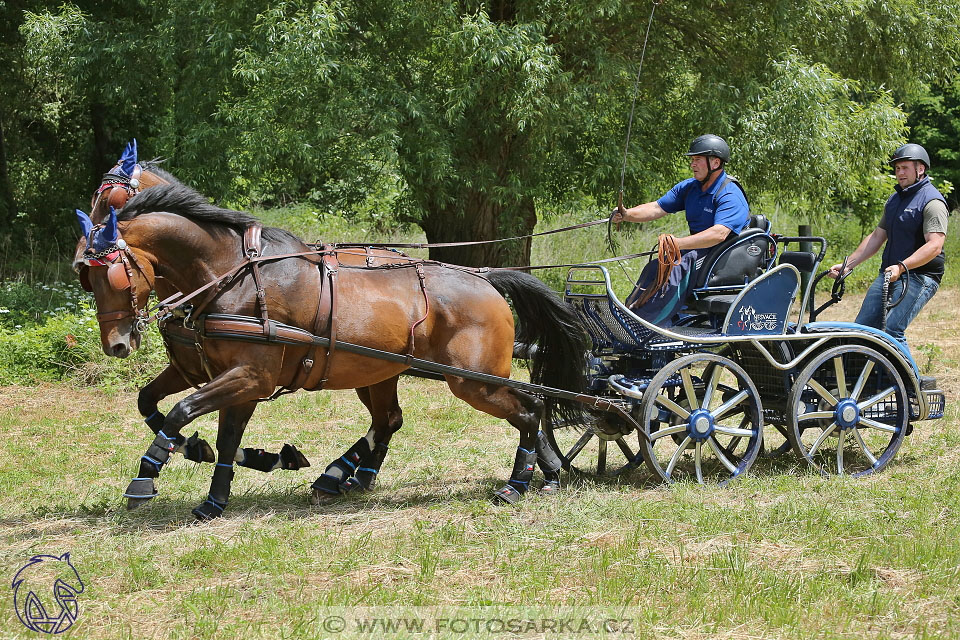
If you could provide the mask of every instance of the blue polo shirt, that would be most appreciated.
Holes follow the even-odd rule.
[[[656,202],[665,212],[674,213],[684,209],[691,235],[705,230],[717,224],[725,226],[737,235],[749,224],[749,206],[741,189],[730,180],[722,189],[720,187],[727,178],[725,171],[721,171],[716,180],[706,192],[701,191],[701,183],[693,177],[680,182]]]

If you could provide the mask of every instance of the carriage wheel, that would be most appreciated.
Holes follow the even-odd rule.
[[[762,407],[756,387],[743,369],[729,358],[710,353],[700,353],[682,357],[669,363],[654,377],[645,393],[641,406],[641,423],[650,439],[641,438],[641,448],[648,467],[663,480],[669,482],[691,478],[698,482],[723,484],[743,474],[753,463],[762,447]]]
[[[553,401],[548,399],[545,407],[544,430],[549,444],[560,459],[564,470],[612,477],[636,467],[639,454],[631,448],[626,439],[631,429],[613,414],[605,412],[584,412],[572,420],[562,420],[554,411]]]
[[[906,433],[910,415],[908,396],[901,376],[888,359],[872,348],[858,345],[845,345],[832,348],[820,354],[804,368],[798,376],[788,399],[788,434],[795,452],[823,474],[846,474],[858,477],[879,471],[889,463],[900,448]]]

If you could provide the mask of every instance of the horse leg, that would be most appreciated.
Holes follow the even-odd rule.
[[[402,415],[397,396],[398,375],[374,385],[356,389],[358,396],[371,415],[371,426],[366,435],[337,459],[333,461],[313,484],[311,502],[317,504],[328,502],[341,494],[357,489],[371,490],[388,451],[390,438],[402,425]]]
[[[191,387],[173,366],[169,366],[141,390],[138,397],[138,408],[146,423],[155,434],[163,427],[165,416],[157,406],[163,398]],[[305,456],[293,445],[285,443],[279,453],[273,453],[257,448],[246,448],[238,450],[235,461],[238,465],[265,472],[281,469],[293,470],[311,466]],[[215,462],[216,458],[210,445],[195,432],[190,438],[184,438],[181,434],[176,440],[176,452],[181,452],[187,460],[199,463],[204,462]]]
[[[543,402],[534,396],[515,389],[487,384],[456,377],[448,376],[447,381],[452,393],[477,409],[499,418],[504,418],[520,432],[520,439],[511,476],[504,487],[495,492],[493,498],[494,502],[502,504],[515,504],[529,487],[537,461],[538,431],[543,410]]]
[[[128,509],[133,509],[157,495],[155,480],[175,449],[180,430],[199,416],[230,406],[252,402],[268,395],[273,391],[273,380],[257,374],[256,370],[246,367],[237,367],[221,374],[199,390],[177,402],[165,419],[162,428],[157,431],[156,437],[140,461],[138,476],[131,481],[123,495],[128,498]]]
[[[157,408],[161,399],[184,390],[190,386],[173,366],[168,366],[153,380],[141,389],[138,396],[138,410],[145,419],[147,425],[156,435],[164,425],[165,415]],[[198,437],[198,431],[189,438],[184,438],[181,434],[175,439],[176,451],[181,452],[185,458],[194,462],[214,462],[215,458],[212,448],[205,440]]]
[[[244,430],[256,407],[256,401],[225,408],[220,410],[217,443],[218,460],[213,475],[207,499],[191,511],[198,520],[207,521],[221,516],[228,503],[231,483],[234,475],[233,462],[237,454]]]

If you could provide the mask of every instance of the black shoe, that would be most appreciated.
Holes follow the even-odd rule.
[[[921,389],[926,390],[933,390],[938,389],[938,384],[936,378],[931,376],[920,376],[920,383]]]

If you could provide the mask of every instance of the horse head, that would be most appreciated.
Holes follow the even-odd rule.
[[[143,328],[147,315],[144,309],[155,280],[151,263],[147,260],[139,260],[121,236],[115,209],[111,207],[103,223],[94,224],[90,217],[80,210],[75,211],[83,232],[76,249],[72,267],[78,274],[82,287],[94,294],[103,350],[106,355],[123,358],[139,347]]]
[[[129,199],[144,189],[161,184],[170,184],[167,180],[156,172],[138,162],[136,138],[125,146],[125,148],[116,165],[105,174],[100,185],[93,194],[91,200],[91,219],[98,224],[105,219],[109,213],[109,208],[121,209]]]

